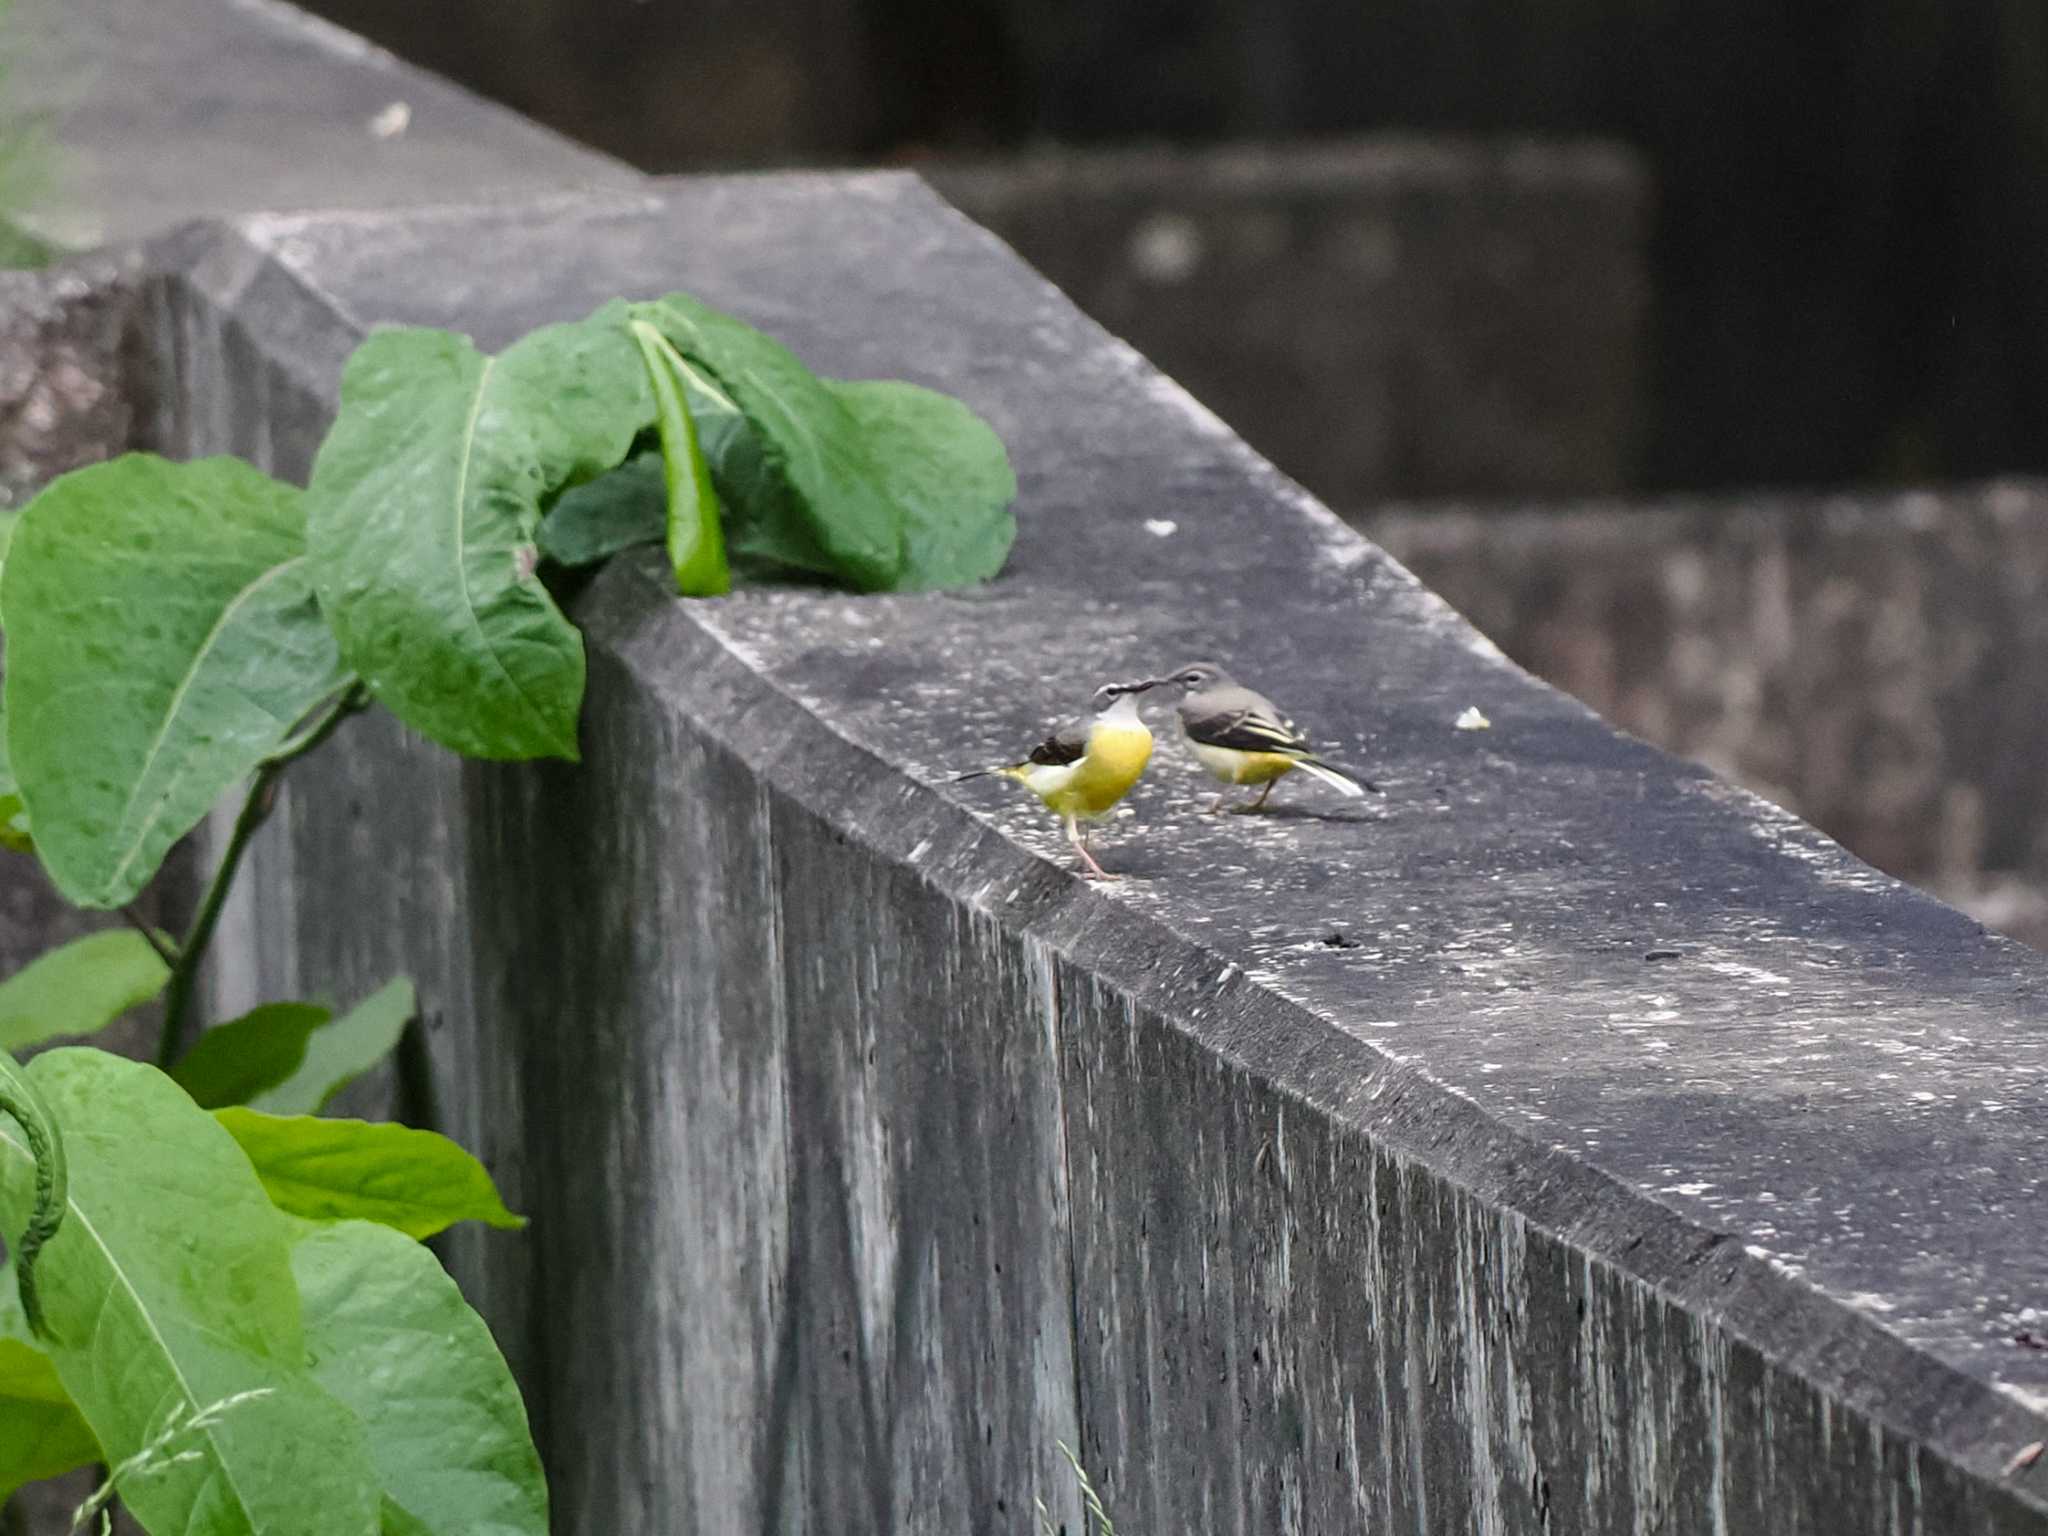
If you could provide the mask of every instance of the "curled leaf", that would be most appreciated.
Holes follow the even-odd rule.
[[[665,543],[680,596],[715,596],[730,591],[731,581],[724,553],[720,505],[686,398],[684,381],[691,370],[666,340],[648,321],[634,320],[630,329],[643,357],[654,396],[664,469],[665,505]]]
[[[41,1250],[60,1231],[67,1208],[68,1170],[62,1137],[48,1103],[11,1057],[0,1051],[0,1112],[10,1116],[20,1128],[32,1166],[33,1197],[30,1215],[20,1239],[12,1245],[13,1263],[21,1304],[31,1332],[40,1339],[49,1331],[42,1307],[36,1267]]]

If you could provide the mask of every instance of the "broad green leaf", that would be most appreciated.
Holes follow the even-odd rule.
[[[243,1104],[289,1080],[305,1061],[309,1037],[331,1018],[329,1010],[316,1004],[288,1003],[265,1004],[244,1015],[207,1029],[172,1069],[171,1076],[203,1110]]]
[[[777,495],[747,495],[743,503],[757,517],[778,502],[777,514],[794,523],[788,543],[792,562],[867,590],[888,589],[898,580],[904,563],[902,513],[886,491],[865,448],[858,424],[841,399],[784,347],[762,333],[681,293],[630,307],[634,318],[647,320],[747,418],[760,456],[760,472]],[[711,459],[713,447],[707,439],[703,452]]]
[[[413,1238],[426,1238],[462,1220],[479,1220],[498,1228],[517,1228],[525,1223],[505,1207],[487,1171],[472,1155],[444,1136],[391,1123],[274,1115],[230,1107],[216,1112],[218,1119],[245,1151],[275,1206],[289,1214],[315,1221],[362,1219],[393,1227]]]
[[[120,1495],[146,1529],[161,1532],[361,1536],[375,1528],[379,1496],[363,1430],[353,1414],[311,1379],[290,1252],[291,1223],[273,1207],[232,1138],[165,1076],[146,1065],[72,1047],[40,1055],[27,1069],[62,1126],[70,1164],[68,1216],[41,1256],[37,1275],[50,1330],[48,1352],[67,1391],[110,1459],[123,1461],[172,1428],[151,1475],[125,1478]],[[10,1126],[0,1125],[0,1217],[15,1228],[27,1210],[32,1173],[26,1146]]]
[[[6,753],[4,695],[0,695],[0,846],[18,852],[32,852],[33,845],[25,810]]]
[[[898,590],[922,590],[965,585],[989,579],[1001,570],[1017,531],[1011,508],[1018,486],[1001,439],[978,415],[954,397],[901,381],[873,381],[830,381],[830,386],[858,424],[885,488],[903,511],[905,522],[905,566],[895,585]]]
[[[0,1049],[15,1051],[57,1037],[86,1035],[105,1027],[130,1009],[156,998],[168,979],[168,967],[140,933],[124,928],[96,931],[45,953],[0,984]]]
[[[35,1342],[15,1294],[15,1281],[10,1265],[0,1264],[0,1505],[21,1485],[60,1474],[100,1460],[99,1446],[62,1385],[49,1358]]]
[[[242,1102],[252,1109],[279,1116],[311,1114],[321,1110],[342,1088],[389,1056],[415,1012],[415,996],[411,980],[401,977],[390,982],[348,1012],[314,1029],[306,1040],[303,1058],[291,1075]]]
[[[130,899],[154,873],[165,853],[229,789],[287,740],[300,720],[344,681],[334,642],[315,602],[305,554],[301,493],[230,457],[178,464],[145,454],[132,454],[59,477],[27,506],[9,547],[0,594],[7,618],[6,723],[10,764],[35,832],[36,850],[62,892],[79,905],[115,908]]]
[[[724,553],[721,508],[686,400],[685,378],[689,367],[650,323],[636,320],[630,328],[647,368],[654,399],[664,467],[665,543],[678,594],[685,596],[716,596],[730,592],[731,580]]]
[[[580,636],[559,610],[536,575],[541,508],[564,488],[593,478],[621,462],[654,413],[644,372],[616,304],[579,323],[536,330],[493,359],[461,336],[420,328],[374,333],[355,351],[343,374],[339,416],[317,457],[309,490],[309,542],[320,598],[347,661],[403,722],[464,755],[493,758],[577,757],[577,723],[586,669]]]
[[[388,1508],[402,1513],[401,1529],[450,1536],[545,1536],[548,1527],[546,1486],[519,1392],[487,1328],[428,1249],[385,1226],[349,1220],[320,1230],[298,1242],[292,1257],[305,1308],[306,1332],[316,1380],[355,1411],[365,1428]]]
[[[565,492],[542,521],[538,538],[540,551],[547,559],[570,569],[594,565],[627,548],[665,540],[666,499],[664,462],[658,450],[634,455],[615,470]]]
[[[22,1338],[0,1337],[0,1503],[26,1483],[56,1476],[97,1461],[101,1455],[97,1441],[71,1401],[47,1356]]]

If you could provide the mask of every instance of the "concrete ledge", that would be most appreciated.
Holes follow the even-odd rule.
[[[1395,506],[1373,516],[1370,532],[1523,664],[1633,732],[1733,777],[1817,823],[1881,868],[1941,894],[2006,933],[2048,949],[2048,826],[2040,818],[2041,769],[2048,756],[2048,637],[2040,616],[2048,579],[2048,485],[2013,481],[1885,496],[1771,495],[1543,510]]]
[[[60,246],[81,247],[152,235],[181,220],[260,209],[407,205],[489,197],[528,198],[550,189],[626,187],[640,180],[633,170],[398,59],[340,28],[277,0],[18,0],[7,33],[9,110],[48,121],[54,148],[49,196],[23,211],[28,227]]]
[[[443,1121],[487,1152],[535,1234],[464,1242],[455,1257],[533,1388],[564,1529],[931,1531],[1024,1528],[1035,1491],[1079,1524],[1051,1442],[1074,1439],[1131,1530],[2048,1531],[2048,1459],[2007,1475],[2016,1451],[2048,1435],[2048,1355],[2021,1345],[2048,1260],[2041,1201],[2048,968],[1750,797],[1627,739],[1514,668],[1447,608],[911,179],[870,175],[669,182],[652,202],[241,221],[162,247],[154,326],[172,409],[154,428],[178,452],[233,448],[302,475],[348,343],[382,319],[456,325],[487,346],[615,295],[684,286],[774,330],[827,373],[906,376],[959,392],[1003,431],[1020,468],[1022,533],[1010,571],[987,591],[906,599],[763,592],[680,606],[644,563],[614,566],[582,601],[593,668],[582,770],[465,766],[368,722],[302,777],[259,860],[222,989],[359,991],[405,968],[435,1003],[430,1086]],[[1171,744],[1112,839],[1123,887],[1084,888],[1033,808],[946,775],[1014,748],[1097,676],[1220,653],[1387,786],[1385,807],[1349,816],[1304,790],[1263,821],[1192,816],[1201,793]]]

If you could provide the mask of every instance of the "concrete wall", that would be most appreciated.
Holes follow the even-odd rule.
[[[1627,739],[1510,666],[1447,609],[971,227],[898,178],[795,178],[666,184],[658,199],[415,216],[263,219],[196,233],[157,254],[167,447],[243,450],[301,473],[358,327],[386,319],[462,325],[488,347],[610,295],[682,285],[773,328],[828,373],[904,375],[960,392],[1002,430],[1020,466],[1022,535],[1009,572],[986,592],[898,599],[771,591],[678,605],[646,563],[613,568],[580,603],[593,666],[581,769],[468,767],[365,721],[293,784],[234,930],[229,986],[358,989],[410,968],[435,1009],[428,1078],[442,1124],[481,1147],[535,1227],[452,1250],[532,1391],[566,1530],[1028,1530],[1034,1493],[1079,1523],[1051,1442],[1076,1439],[1124,1529],[2023,1532],[2048,1529],[2048,1467],[2013,1457],[2048,1432],[2048,1364],[2019,1342],[2048,1253],[2038,1221],[2048,969],[1761,803]],[[1169,747],[1109,841],[1122,886],[1084,887],[1032,807],[948,775],[1015,748],[1095,676],[1223,653],[1388,790],[1363,813],[1289,786],[1284,813],[1257,822],[1192,815],[1203,793]]]
[[[1003,431],[1021,470],[1023,536],[1004,580],[979,593],[882,600],[789,591],[677,605],[644,564],[611,570],[580,604],[593,664],[583,768],[466,766],[370,716],[294,775],[224,932],[214,1005],[417,977],[429,1019],[425,1053],[371,1092],[477,1146],[535,1227],[446,1245],[529,1389],[566,1530],[1029,1530],[1034,1494],[1080,1529],[1054,1440],[1076,1443],[1127,1531],[2033,1532],[2048,1529],[2048,1464],[2016,1457],[2048,1434],[2048,1359],[2020,1341],[2038,1327],[2048,970],[1762,803],[1626,739],[1509,666],[1451,612],[985,237],[899,177],[795,178],[638,185],[524,206],[246,219],[189,230],[148,253],[136,320],[139,436],[172,452],[233,451],[303,476],[349,346],[380,320],[457,325],[489,347],[612,295],[686,286],[775,330],[828,373],[907,376],[961,393]],[[949,775],[1018,748],[1105,670],[1149,669],[1202,651],[1226,655],[1389,791],[1362,814],[1291,785],[1263,821],[1193,816],[1203,792],[1169,745],[1109,840],[1121,887],[1083,888],[1032,807]]]
[[[1129,340],[1260,450],[1349,518],[1391,497],[1596,495],[1635,485],[1647,385],[1649,183],[1640,163],[1610,144],[1382,138],[1200,151],[1047,152],[975,165],[933,164],[925,173],[948,199],[1003,237],[1101,324]]]
[[[1384,511],[1368,523],[1374,536],[1522,664],[1636,734],[1725,774],[1810,819],[1883,870],[1938,892],[1998,929],[2048,948],[2048,597],[2048,493],[2036,482],[2008,482],[1886,497],[1750,497],[1737,502],[1594,504],[1554,511],[1417,507]]]
[[[1376,0],[1213,0],[1176,6],[1076,0],[765,0],[698,13],[624,0],[315,0],[316,8],[520,109],[653,170],[706,170],[765,163],[844,163],[1057,144],[1284,142],[1392,129],[1433,134],[1594,134],[1626,143],[1646,161],[1659,190],[1651,257],[1660,302],[1653,318],[1647,485],[1661,487],[1952,478],[2048,468],[2048,283],[2036,254],[2048,240],[2048,93],[2041,90],[2042,12],[2035,0],[1856,0],[1825,6],[1742,0],[1707,6],[1672,0]]]

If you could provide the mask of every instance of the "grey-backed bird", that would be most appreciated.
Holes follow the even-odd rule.
[[[1122,799],[1144,771],[1152,752],[1153,737],[1136,710],[1135,696],[1157,685],[1155,679],[1137,682],[1104,684],[1093,693],[1086,714],[1063,723],[1020,762],[958,775],[955,782],[991,775],[1010,777],[1031,790],[1060,819],[1089,879],[1116,879],[1093,858],[1082,822],[1100,821]]]
[[[1154,682],[1154,686],[1176,686],[1185,690],[1177,711],[1189,748],[1210,776],[1229,786],[1261,786],[1258,796],[1231,809],[1245,812],[1261,810],[1276,781],[1291,772],[1301,771],[1354,798],[1378,787],[1322,760],[1304,734],[1266,697],[1240,684],[1215,663],[1196,662]],[[1220,795],[1208,809],[1213,813],[1223,809],[1226,796]]]

